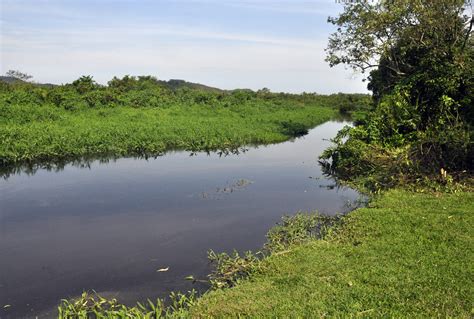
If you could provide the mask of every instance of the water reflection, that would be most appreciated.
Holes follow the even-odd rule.
[[[13,165],[0,166],[0,177],[7,179],[13,175],[21,175],[19,174],[33,175],[40,170],[45,170],[51,172],[59,172],[65,169],[66,166],[70,166],[78,168],[86,168],[90,169],[93,163],[106,164],[113,163],[120,159],[125,158],[114,155],[94,155],[92,156],[83,156],[79,158],[67,159],[58,159],[54,160],[25,163]],[[212,153],[219,157],[224,157],[232,155],[238,155],[246,152],[249,149],[245,147],[239,147],[237,148],[230,148],[210,150],[198,151],[177,150],[164,153],[152,154],[139,154],[129,157],[135,160],[155,160],[162,156],[176,152],[187,152],[191,156],[196,156],[199,154],[207,154],[209,157]],[[258,146],[251,146],[254,148],[258,148]]]
[[[184,279],[188,274],[201,279],[208,273],[207,251],[256,250],[262,246],[267,230],[277,222],[283,214],[317,210],[330,215],[351,209],[359,195],[353,190],[342,187],[323,174],[318,163],[318,155],[330,144],[329,140],[346,123],[328,122],[310,131],[308,135],[294,141],[226,153],[207,153],[171,152],[155,158],[142,159],[130,158],[89,160],[19,169],[10,172],[0,183],[0,289],[0,303],[12,305],[6,309],[0,309],[0,318],[48,317],[60,299],[76,296],[84,290],[93,289],[102,294],[113,296],[126,303],[165,295],[172,290],[185,291],[196,287]],[[168,268],[168,272],[156,272],[159,268]]]

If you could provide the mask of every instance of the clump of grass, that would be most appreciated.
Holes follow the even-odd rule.
[[[275,252],[282,251],[296,244],[300,244],[312,239],[322,238],[329,232],[330,228],[335,222],[339,220],[339,216],[328,216],[315,213],[308,214],[300,212],[292,216],[283,216],[281,221],[267,233],[267,241],[264,247],[270,252]]]
[[[262,270],[262,260],[267,257],[273,254],[281,254],[287,252],[291,247],[308,241],[314,239],[322,238],[328,234],[330,227],[338,221],[339,217],[321,215],[317,213],[311,213],[309,214],[300,212],[292,216],[283,216],[281,221],[267,233],[267,241],[262,250],[255,253],[250,251],[240,254],[236,251],[230,254],[226,253],[216,253],[212,250],[208,252],[208,259],[214,264],[214,268],[209,277],[212,289],[228,288],[234,286],[241,280],[249,276]]]
[[[97,294],[84,292],[80,297],[74,300],[63,300],[58,307],[58,319],[104,319],[127,318],[181,318],[187,313],[187,309],[195,303],[197,293],[193,290],[187,294],[177,293],[171,293],[169,297],[169,302],[165,303],[164,299],[158,299],[154,302],[148,300],[146,304],[138,303],[133,307],[128,307],[118,302],[116,298],[108,299],[104,298]]]
[[[228,288],[234,286],[240,279],[248,277],[249,275],[258,270],[262,253],[260,252],[255,253],[248,251],[241,255],[236,250],[232,254],[224,253],[216,253],[211,250],[208,253],[208,258],[214,265],[213,271],[208,276],[212,289]]]

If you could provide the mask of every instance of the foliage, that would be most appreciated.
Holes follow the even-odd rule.
[[[9,77],[14,78],[21,81],[28,81],[34,77],[30,75],[19,71],[17,70],[10,70],[6,72],[6,76]]]
[[[98,84],[94,81],[92,76],[83,76],[78,79],[72,82],[72,87],[74,87],[79,94],[84,94],[92,91],[98,87]]]
[[[331,101],[332,105],[337,108],[342,115],[351,115],[355,112],[369,112],[372,108],[372,102],[369,95],[365,94],[356,94],[338,93],[336,94],[332,94],[328,96]]]
[[[95,293],[92,294],[84,292],[79,298],[71,301],[64,299],[58,307],[58,319],[98,319],[133,318],[139,319],[166,318],[182,318],[187,314],[187,309],[195,303],[197,293],[193,290],[187,294],[175,293],[171,294],[166,304],[164,300],[158,298],[156,302],[148,300],[146,304],[138,303],[133,307],[128,307],[118,302],[116,298],[108,299],[104,298]]]
[[[300,123],[296,123],[289,121],[282,121],[281,124],[283,133],[291,137],[295,137],[302,136],[308,134],[308,129],[304,124]]]
[[[61,162],[78,158],[134,155],[143,156],[157,156],[170,149],[183,149],[193,151],[233,150],[246,144],[279,142],[306,133],[308,129],[335,116],[337,105],[351,99],[355,101],[367,99],[367,95],[341,95],[327,96],[315,94],[258,93],[248,90],[224,91],[187,87],[171,89],[161,81],[149,76],[114,78],[105,86],[97,84],[91,76],[83,76],[71,84],[52,86],[42,86],[29,83],[1,84],[0,92],[0,165],[4,166],[25,163],[31,164],[48,161]]]
[[[374,192],[398,186],[405,186],[415,190],[421,191],[429,189],[438,191],[442,190],[450,192],[472,188],[469,181],[472,173],[467,170],[460,171],[449,165],[459,160],[465,160],[465,155],[459,158],[456,154],[468,154],[472,159],[472,153],[467,148],[472,137],[462,135],[467,133],[461,128],[461,133],[454,128],[441,134],[428,138],[428,132],[417,132],[411,137],[413,141],[407,141],[409,136],[398,135],[385,144],[374,141],[380,133],[379,129],[383,125],[377,126],[372,125],[358,126],[354,128],[347,127],[339,132],[333,140],[334,145],[324,151],[320,158],[324,171],[363,191]],[[434,172],[432,165],[438,161],[444,161],[439,170]],[[438,156],[452,154],[446,161]],[[448,178],[439,172],[447,172]],[[460,163],[458,167],[469,164]],[[444,139],[444,145],[439,142]],[[443,147],[444,151],[437,148]],[[445,151],[450,148],[449,152]]]
[[[359,126],[349,131],[344,131],[334,141],[336,146],[325,152],[322,157],[325,166],[342,178],[350,181],[363,180],[364,187],[370,184],[370,188],[387,187],[420,180],[424,176],[436,177],[442,168],[457,177],[472,175],[474,168],[474,48],[471,32],[474,19],[465,15],[465,2],[456,0],[443,2],[416,2],[405,0],[396,1],[358,2],[346,3],[343,14],[328,20],[339,27],[329,40],[327,60],[333,65],[343,63],[362,71],[373,69],[369,77],[369,87],[374,93],[375,108],[369,115],[358,121]]]
[[[472,314],[472,298],[474,290],[470,284],[474,275],[472,267],[473,251],[466,248],[472,246],[474,214],[474,193],[442,194],[417,194],[407,191],[391,190],[374,199],[368,208],[361,208],[344,217],[344,223],[322,240],[311,240],[301,245],[297,245],[284,254],[274,254],[262,261],[261,271],[252,274],[249,279],[240,281],[234,288],[213,291],[204,295],[190,309],[190,317],[208,317],[225,318],[230,317],[269,318],[319,318],[323,317],[348,318],[356,317],[371,318],[440,318],[470,318]]]

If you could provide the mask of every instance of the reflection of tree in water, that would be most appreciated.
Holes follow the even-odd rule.
[[[0,176],[6,179],[13,175],[18,175],[25,174],[29,176],[35,175],[39,170],[45,170],[49,172],[58,172],[63,171],[65,167],[69,165],[79,168],[85,168],[90,169],[93,162],[97,161],[102,164],[105,163],[109,163],[110,161],[114,161],[119,157],[100,157],[96,156],[94,157],[82,157],[79,159],[66,159],[50,161],[43,161],[19,164],[19,165],[0,166]]]
[[[161,156],[177,151],[184,151],[189,152],[190,156],[195,156],[199,154],[205,154],[209,156],[212,154],[216,154],[220,157],[225,157],[231,155],[238,155],[246,152],[248,149],[242,147],[238,148],[231,148],[199,151],[185,150],[173,150],[156,154],[139,154],[132,156],[117,156],[105,155],[83,156],[79,158],[67,158],[54,160],[42,161],[28,162],[15,165],[0,165],[0,177],[7,179],[11,176],[24,174],[30,176],[35,175],[40,170],[45,170],[49,172],[58,172],[63,171],[66,166],[71,166],[82,169],[90,169],[93,163],[96,162],[100,164],[107,164],[111,162],[114,162],[121,158],[132,158],[138,160],[156,159]]]
[[[220,157],[225,157],[231,155],[239,155],[244,153],[248,151],[248,149],[243,147],[238,147],[234,148],[215,149],[203,150],[194,150],[196,151],[191,150],[190,152],[190,156],[196,156],[201,153],[203,153],[209,156],[213,154],[217,154]]]
[[[323,176],[327,183],[318,185],[321,188],[325,188],[329,190],[334,190],[338,191],[340,190],[345,191],[343,190],[353,189],[340,181],[344,181],[339,177],[333,169],[330,162],[324,161],[318,161]],[[354,200],[347,200],[344,205],[344,214],[361,207],[367,206],[368,202],[368,197],[360,193],[358,198]],[[315,180],[320,180],[320,178],[310,176],[309,178]]]

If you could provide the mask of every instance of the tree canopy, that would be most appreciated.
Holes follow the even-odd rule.
[[[345,134],[352,135],[346,144],[339,138],[339,146],[332,154],[344,151],[347,159],[356,156],[348,162],[360,162],[361,142],[376,145],[386,151],[391,148],[398,148],[396,158],[407,163],[408,171],[439,172],[440,168],[448,168],[452,170],[472,170],[474,163],[473,131],[474,121],[474,42],[472,38],[473,20],[471,3],[460,0],[391,0],[387,1],[352,1],[344,4],[344,11],[338,16],[327,19],[338,28],[329,38],[326,61],[332,66],[343,64],[368,75],[368,88],[373,92],[374,110],[366,119],[363,125],[352,131],[346,129]],[[334,165],[338,165],[333,155]],[[377,166],[372,162],[371,167]],[[355,147],[352,151],[350,145]]]

